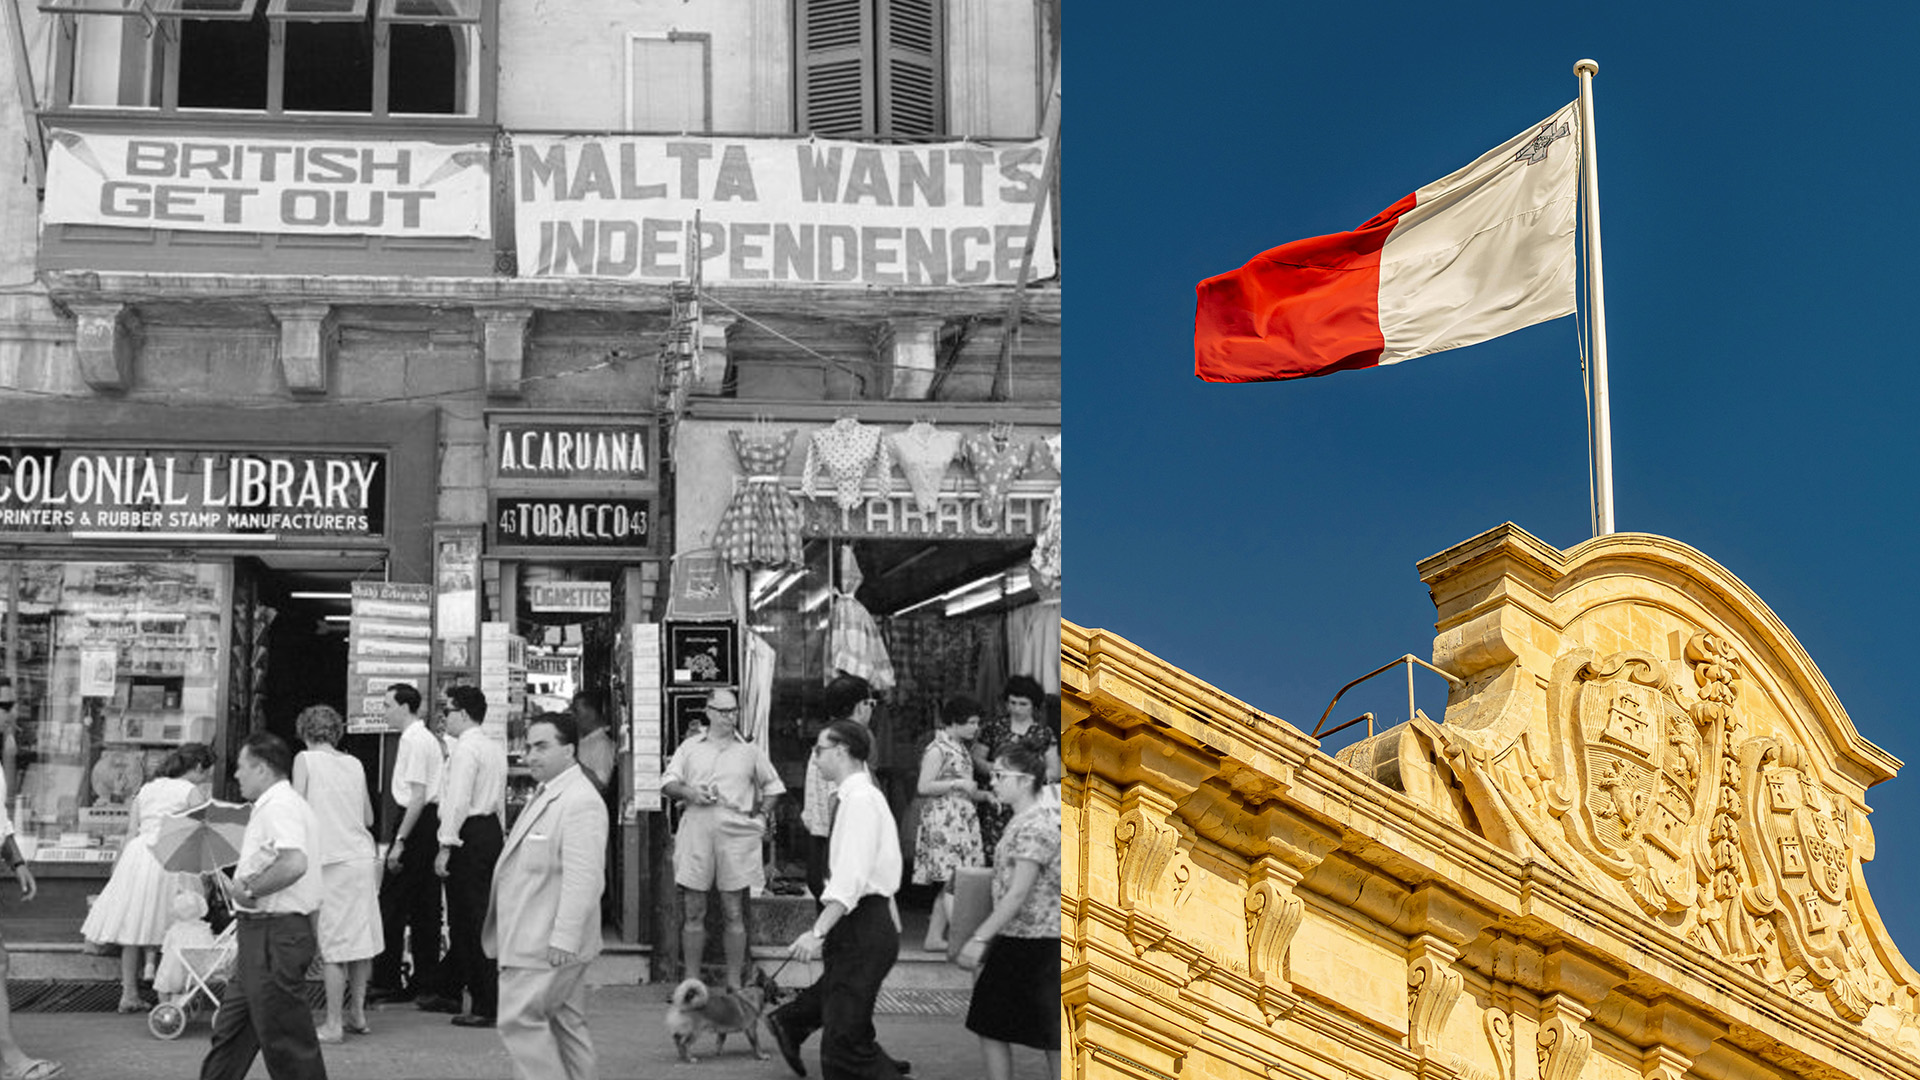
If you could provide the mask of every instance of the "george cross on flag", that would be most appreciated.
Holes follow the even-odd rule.
[[[1264,252],[1240,268],[1199,282],[1195,320],[1195,374],[1203,380],[1221,382],[1286,380],[1394,363],[1479,342],[1575,312],[1575,241],[1580,123],[1576,101],[1442,180],[1421,187],[1352,231],[1299,240]]]

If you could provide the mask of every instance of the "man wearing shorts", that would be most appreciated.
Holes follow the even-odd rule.
[[[725,985],[732,990],[740,988],[748,949],[744,912],[746,891],[765,886],[762,844],[772,806],[785,789],[764,750],[737,735],[738,699],[732,690],[718,689],[706,701],[707,732],[681,742],[663,775],[662,791],[685,806],[675,838],[674,869],[683,900],[682,951],[684,973],[697,978],[705,948],[708,892],[719,890],[724,917]]]

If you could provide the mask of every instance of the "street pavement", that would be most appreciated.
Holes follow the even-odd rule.
[[[597,1049],[602,1078],[666,1078],[677,1080],[777,1080],[792,1076],[763,1026],[760,1040],[769,1060],[757,1061],[740,1035],[729,1036],[725,1051],[714,1056],[711,1038],[703,1037],[694,1050],[698,1063],[681,1063],[662,1024],[667,986],[608,986],[590,990],[589,1025]],[[370,1036],[349,1036],[347,1043],[322,1047],[330,1075],[341,1080],[508,1080],[514,1073],[496,1032],[453,1027],[446,1017],[400,1004],[369,1008]],[[195,1076],[208,1045],[208,1023],[201,1014],[176,1041],[161,1041],[148,1032],[145,1015],[70,1013],[15,1013],[15,1034],[28,1053],[63,1061],[72,1080],[150,1080]],[[882,1044],[893,1056],[910,1061],[919,1080],[974,1080],[984,1074],[976,1037],[963,1028],[964,994],[904,991],[885,995],[876,1022]],[[1036,1051],[1016,1050],[1015,1075],[1023,1080],[1042,1080],[1047,1060]],[[820,1077],[817,1036],[804,1047],[809,1077]],[[256,1062],[249,1078],[267,1078],[264,1062]]]

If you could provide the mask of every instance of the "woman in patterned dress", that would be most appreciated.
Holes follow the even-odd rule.
[[[1060,804],[1046,795],[1045,758],[1026,748],[1012,747],[995,758],[992,782],[996,795],[1014,809],[996,849],[991,890],[996,904],[955,958],[962,967],[979,970],[965,1025],[979,1037],[988,1080],[1011,1080],[1013,1044],[1041,1049],[1048,1061],[1043,1076],[1059,1077],[1060,1018],[1058,977],[1060,950]]]
[[[923,946],[928,951],[946,950],[946,930],[951,914],[955,873],[959,868],[984,866],[984,850],[974,803],[991,800],[991,794],[976,785],[966,743],[978,733],[982,710],[971,698],[955,697],[945,702],[936,721],[938,727],[922,759],[917,792],[924,799],[915,838],[913,882],[918,885],[939,884],[944,886],[935,901]]]
[[[1045,783],[1052,784],[1059,780],[1061,771],[1057,727],[1045,722],[1047,696],[1037,681],[1029,676],[1017,675],[1008,680],[1005,691],[1006,716],[985,722],[971,750],[977,775],[986,776],[990,771],[990,763],[1008,748],[1021,747],[1039,754],[1045,764]],[[979,820],[986,850],[994,849],[1010,814],[1005,806],[993,805],[982,808]]]

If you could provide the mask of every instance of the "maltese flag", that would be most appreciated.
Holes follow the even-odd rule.
[[[1577,103],[1571,103],[1460,170],[1405,197],[1353,231],[1300,240],[1264,252],[1239,269],[1199,282],[1195,320],[1195,374],[1203,380],[1221,382],[1285,380],[1390,364],[1491,339],[1526,326],[1572,314],[1575,309],[1575,248],[1579,131]]]

